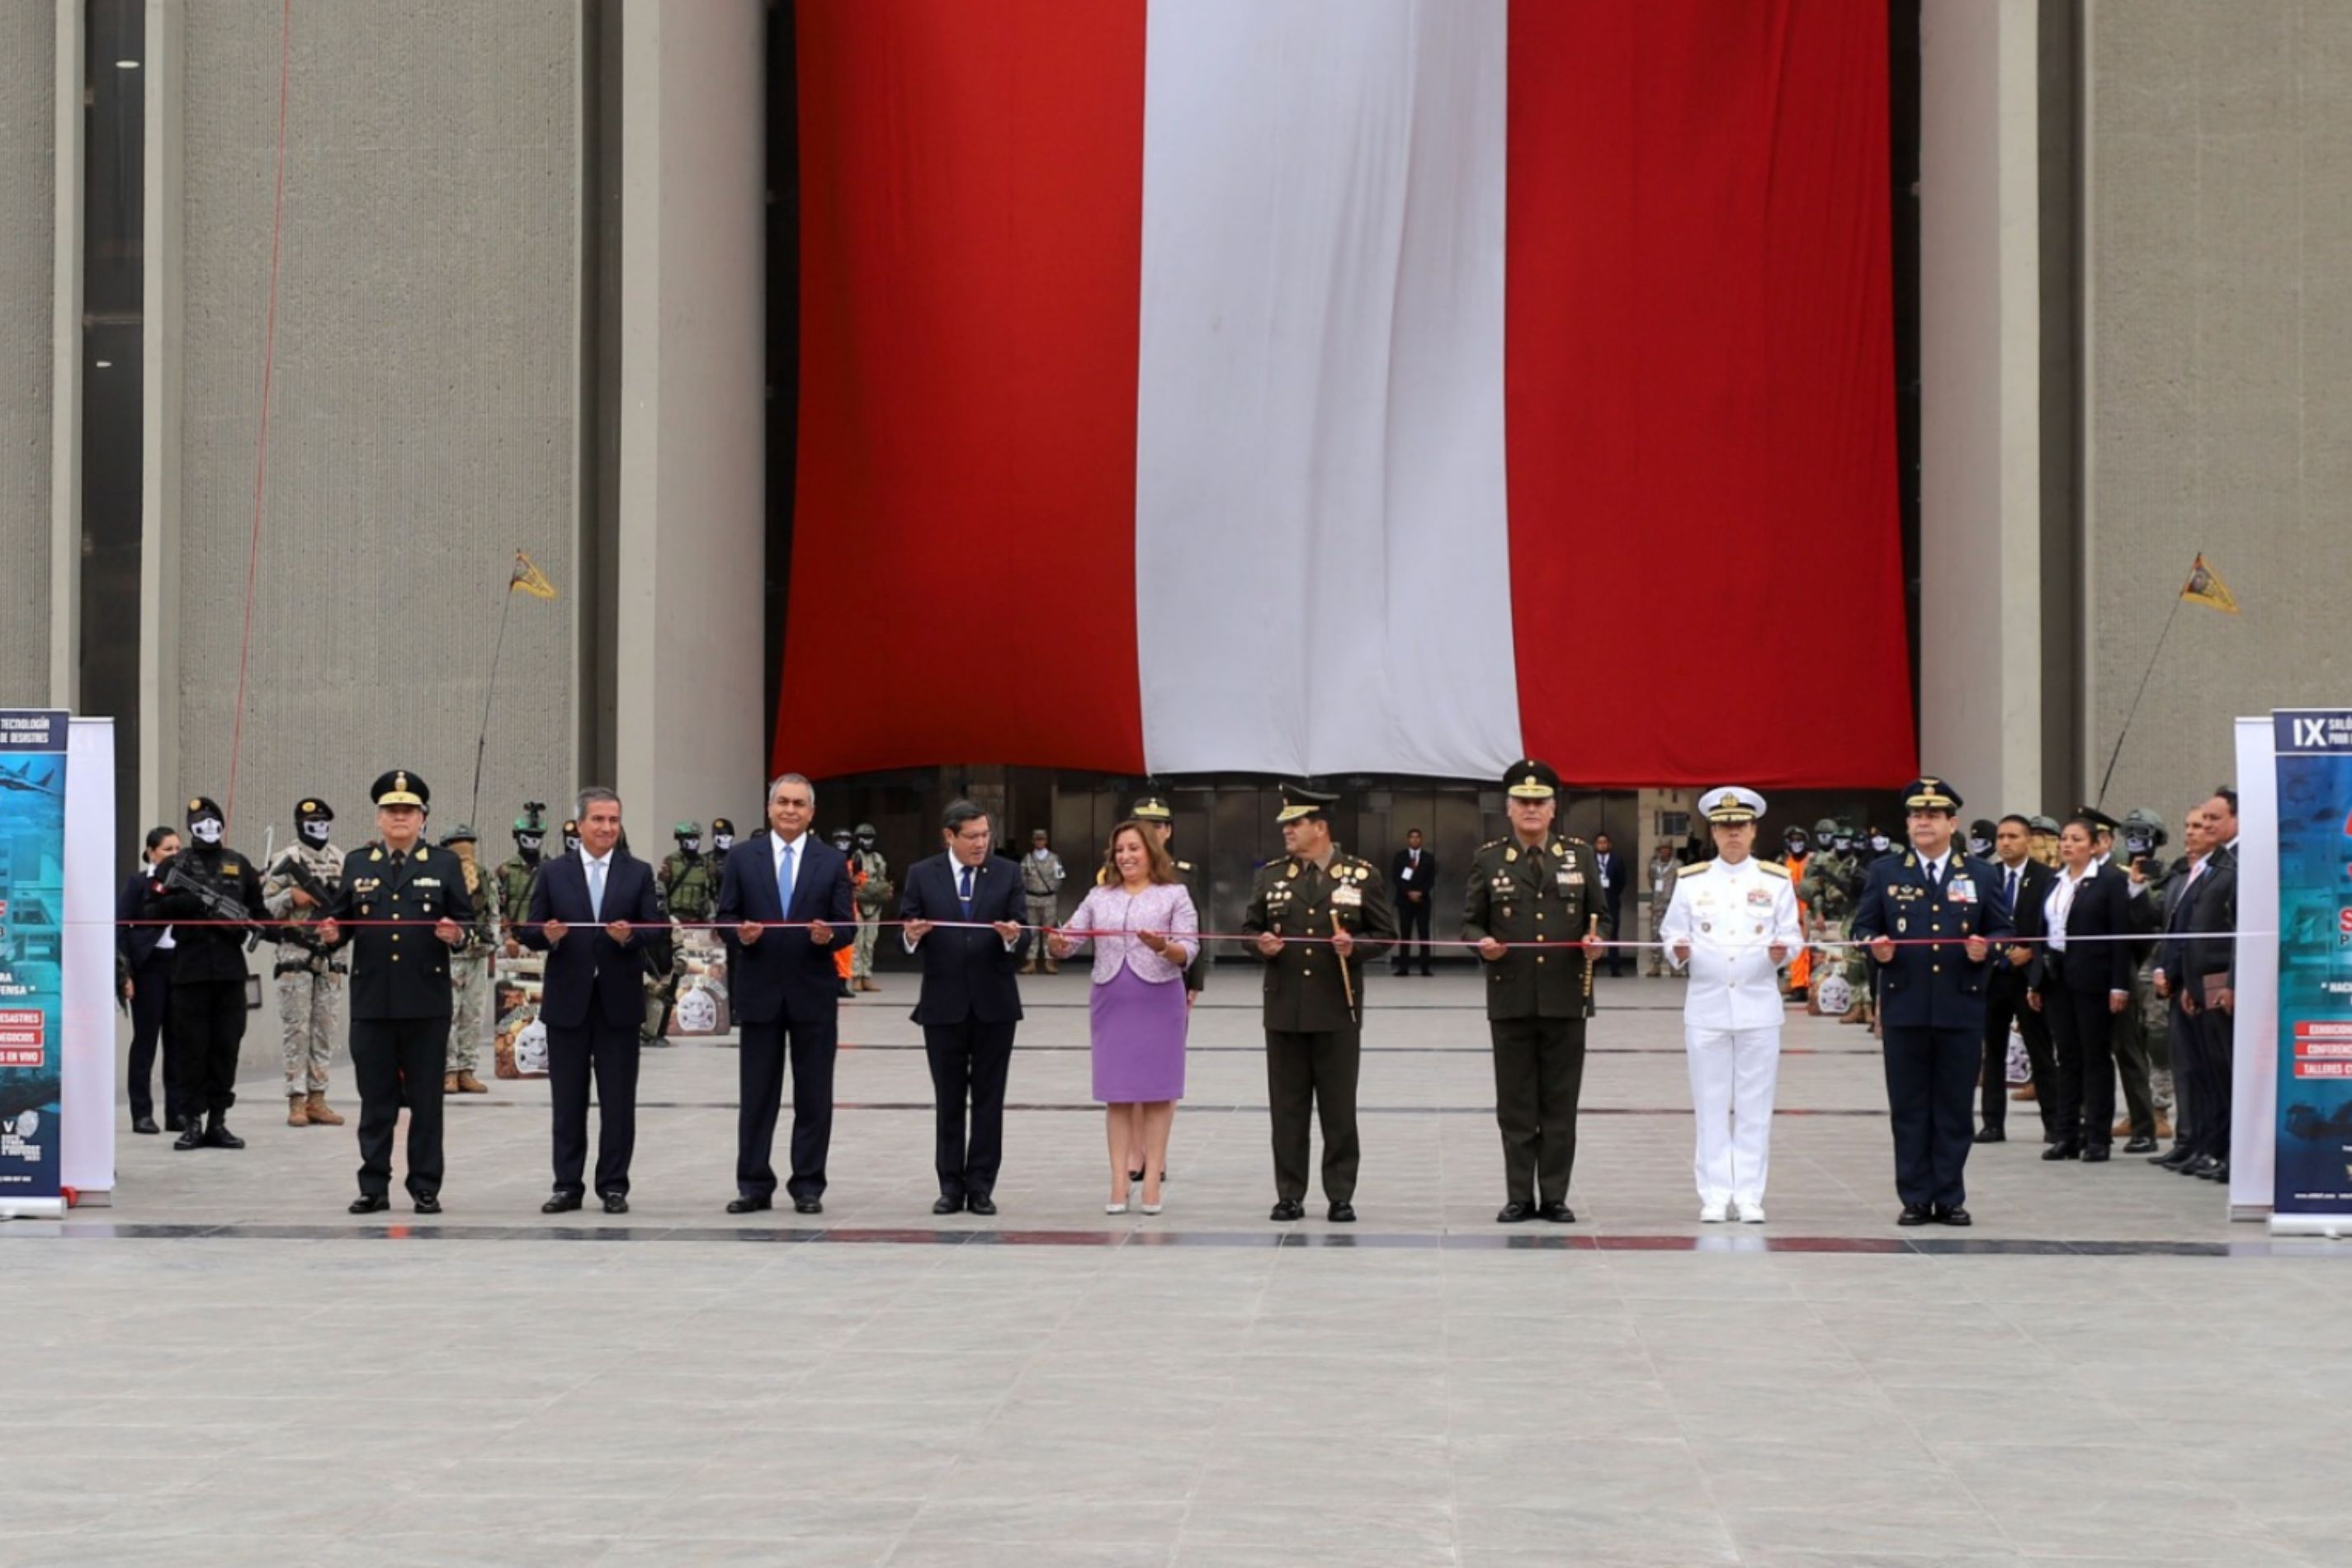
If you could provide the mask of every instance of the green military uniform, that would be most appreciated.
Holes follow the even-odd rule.
[[[488,1089],[476,1075],[480,1047],[488,1035],[493,991],[490,969],[499,936],[488,883],[473,854],[478,837],[469,825],[459,824],[442,837],[441,847],[458,858],[471,912],[464,942],[450,951],[453,1016],[446,1049],[444,1092],[487,1093]]]
[[[543,803],[526,803],[524,815],[516,819],[512,830],[517,854],[499,864],[492,873],[489,887],[500,939],[505,942],[513,942],[512,927],[526,919],[541,864],[541,851],[546,829],[541,815]]]
[[[1795,890],[1805,905],[1811,926],[1808,936],[1813,942],[1844,941],[1861,886],[1862,868],[1851,849],[1851,830],[1844,825],[1825,817],[1815,824],[1816,842]],[[1849,949],[1840,963],[1854,1001],[1847,1015],[1862,1005],[1866,985],[1865,957],[1859,949]],[[1822,982],[1832,970],[1826,957],[1815,964],[1811,990],[1818,998]]]
[[[878,992],[880,988],[873,978],[874,956],[880,921],[886,918],[897,892],[888,877],[888,862],[877,847],[879,836],[871,823],[858,823],[855,834],[856,851],[850,857],[857,928],[852,950],[852,986],[859,992]]]
[[[1282,1221],[1302,1217],[1308,1174],[1310,1119],[1319,1119],[1323,1138],[1322,1184],[1333,1221],[1353,1221],[1352,1197],[1360,1161],[1356,1110],[1366,967],[1397,938],[1399,929],[1384,876],[1369,861],[1344,853],[1333,843],[1320,861],[1295,852],[1268,862],[1256,874],[1242,929],[1251,933],[1314,940],[1289,941],[1265,961],[1263,1005],[1277,1201],[1272,1217]],[[1304,834],[1337,797],[1284,784],[1279,822]],[[1357,939],[1349,956],[1339,957],[1328,941],[1340,928]]]
[[[1175,870],[1192,901],[1195,913],[1197,929],[1204,931],[1212,928],[1204,879],[1193,863],[1172,856],[1172,812],[1165,801],[1154,795],[1137,802],[1129,815],[1157,830],[1160,846],[1170,852]],[[1198,943],[1192,959],[1184,973],[1184,986],[1193,997],[1203,989],[1210,962],[1206,954],[1206,943]],[[1097,883],[1106,879],[1108,873],[1097,871]]]
[[[1517,945],[1485,962],[1486,1005],[1496,1089],[1496,1118],[1503,1142],[1507,1202],[1497,1221],[1514,1223],[1539,1215],[1557,1223],[1573,1223],[1566,1199],[1571,1177],[1586,1047],[1586,1025],[1592,1013],[1592,971],[1589,956],[1574,945],[1548,949]],[[1469,942],[1576,944],[1593,930],[1605,939],[1615,938],[1593,850],[1585,842],[1547,829],[1530,842],[1515,834],[1482,846],[1474,858],[1465,900],[1462,938]],[[1529,758],[1514,764],[1503,781],[1514,802],[1553,802],[1559,785],[1549,765]]]
[[[715,913],[720,869],[715,858],[701,853],[702,826],[698,822],[684,821],[673,827],[678,848],[663,859],[656,874],[656,900],[673,925],[708,925]],[[666,1028],[677,994],[686,959],[681,944],[673,944],[670,965],[657,977],[647,975],[648,999],[642,1033],[644,1044],[666,1044]]]
[[[2129,858],[2119,844],[2111,844],[2107,868],[2134,890],[2128,906],[2135,930],[2147,933],[2147,940],[2131,943],[2132,971],[2126,1008],[2113,1019],[2111,1046],[2126,1106],[2126,1152],[2149,1152],[2157,1141],[2173,1131],[2164,1114],[2171,1108],[2168,1080],[2161,1096],[2157,1093],[2159,1079],[2169,1080],[2169,1059],[2158,1059],[2154,1051],[2168,1043],[2168,1033],[2150,1041],[2145,1027],[2145,1007],[2153,985],[2149,975],[2160,920],[2144,889],[2129,882]],[[2095,807],[2084,807],[2077,812],[2113,839],[2123,825]]]

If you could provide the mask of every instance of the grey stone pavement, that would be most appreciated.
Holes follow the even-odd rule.
[[[0,1563],[1191,1565],[1911,1564],[2352,1564],[2335,1489],[2351,1372],[2352,1248],[2279,1245],[2226,1219],[2221,1192],[2123,1159],[2104,1168],[2040,1163],[2038,1137],[1978,1150],[1969,1168],[1973,1231],[1897,1231],[1875,1051],[1861,1030],[1791,1016],[1765,1227],[1697,1226],[1675,981],[1602,981],[1573,1197],[1580,1225],[1507,1229],[1475,978],[1377,979],[1367,1033],[1360,1225],[1274,1226],[1253,974],[1224,965],[1198,1013],[1164,1215],[1108,1218],[1100,1116],[1088,1102],[1084,976],[1028,984],[997,1219],[931,1217],[929,1089],[905,974],[847,1009],[827,1213],[730,1217],[735,1054],[705,1043],[647,1056],[633,1214],[540,1216],[548,1181],[545,1086],[507,1082],[451,1106],[446,1215],[351,1217],[353,1130],[284,1128],[268,1028],[248,1037],[244,1152],[180,1152],[124,1132],[115,1206],[0,1228],[9,1434],[0,1457]]]

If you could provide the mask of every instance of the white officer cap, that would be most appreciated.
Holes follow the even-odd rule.
[[[1711,823],[1727,825],[1751,822],[1763,815],[1766,808],[1765,798],[1754,791],[1741,786],[1725,786],[1706,793],[1698,803],[1700,813]]]

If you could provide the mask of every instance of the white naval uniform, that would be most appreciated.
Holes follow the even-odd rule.
[[[1675,944],[1690,943],[1690,980],[1685,1002],[1685,1041],[1697,1128],[1695,1175],[1701,1204],[1760,1207],[1768,1173],[1770,1125],[1784,1007],[1770,947],[1778,943],[1792,958],[1803,944],[1794,889],[1783,868],[1750,857],[1735,867],[1718,858],[1691,866],[1679,876],[1659,935],[1674,963]]]

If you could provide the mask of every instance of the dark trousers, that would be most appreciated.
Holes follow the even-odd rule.
[[[178,1096],[184,1114],[191,1119],[208,1113],[223,1113],[234,1104],[238,1054],[246,1026],[246,992],[242,980],[174,981],[170,991],[170,1017],[178,1054]]]
[[[1431,973],[1432,910],[1428,890],[1423,889],[1423,898],[1416,901],[1399,893],[1397,902],[1397,911],[1401,928],[1401,939],[1394,950],[1392,966],[1395,973],[1405,973],[1416,961],[1413,955],[1416,933],[1418,937],[1418,963],[1424,975]]]
[[[1351,1201],[1360,1163],[1356,1100],[1360,1064],[1360,1028],[1318,1032],[1266,1031],[1266,1054],[1276,1194],[1284,1200],[1303,1200],[1308,1185],[1310,1118],[1319,1118],[1324,1144],[1321,1175],[1323,1192],[1328,1202]]]
[[[361,1098],[358,1134],[362,1158],[358,1184],[363,1195],[388,1195],[391,1176],[393,1139],[401,1110],[409,1112],[406,1188],[413,1197],[438,1194],[444,1176],[443,1122],[446,1054],[451,1019],[441,1018],[353,1019],[349,1028],[353,1070]]]
[[[792,1070],[793,1112],[788,1194],[796,1199],[820,1197],[826,1187],[825,1168],[833,1115],[833,1088],[838,1033],[836,1021],[820,1023],[743,1024],[738,1061],[740,1095],[737,1178],[740,1194],[746,1197],[772,1198],[778,1184],[771,1158],[787,1058]]]
[[[2028,987],[2022,975],[2012,970],[1994,973],[1987,984],[1987,1013],[1980,1100],[1980,1119],[1985,1129],[2004,1131],[2008,1089],[2006,1080],[2008,1036],[2013,1020],[2029,1053],[2031,1077],[2045,1141],[2060,1136],[2056,1117],[2057,1075],[2050,1030],[2044,1016],[2027,1005]]]
[[[1946,1207],[1964,1205],[1964,1169],[1972,1142],[1972,1102],[1983,1049],[1980,1027],[1903,1027],[1882,1026],[1882,1048],[1891,1119],[1898,1194],[1903,1204]]]
[[[151,1088],[161,1042],[162,1077],[167,1116],[184,1115],[182,1086],[178,1075],[182,1069],[177,1027],[171,1016],[173,954],[167,950],[142,963],[132,973],[133,993],[131,1002],[132,1034],[127,1071],[129,1105],[132,1118],[152,1118],[153,1105]]]
[[[2110,1051],[2121,1085],[2132,1137],[2153,1137],[2156,1131],[2157,1113],[2150,1076],[2152,1056],[2139,1008],[2139,986],[2146,983],[2135,975],[2126,1012],[2113,1016],[2109,1032]],[[2113,1096],[2109,1096],[2111,1139]]]
[[[950,1026],[926,1026],[922,1033],[936,1099],[935,1167],[942,1196],[991,1195],[1002,1164],[1003,1107],[1016,1026],[1015,1022],[989,1023],[971,1019]]]
[[[1576,1144],[1578,1110],[1586,1055],[1586,1020],[1580,1017],[1491,1020],[1489,1024],[1496,1095],[1496,1118],[1502,1139],[1507,1199],[1523,1202],[1534,1194],[1545,1204],[1565,1202],[1570,1181]]]
[[[641,1049],[635,1023],[612,1025],[593,1010],[589,1022],[576,1028],[548,1028],[552,1129],[553,1185],[557,1193],[582,1195],[588,1147],[588,1114],[592,1072],[601,1117],[594,1187],[599,1195],[625,1194],[630,1190],[629,1168],[634,1151],[635,1096]]]
[[[2079,993],[2057,984],[2043,992],[2044,1016],[2050,1021],[2057,1054],[2059,1082],[2059,1137],[2088,1148],[2110,1148],[2116,1100],[2116,1076],[2112,1047],[2113,1016],[2105,992]]]
[[[2190,1090],[2194,1127],[2183,1135],[2196,1154],[2226,1161],[2230,1157],[2233,1093],[2233,1016],[2203,1006],[2194,1016],[2183,1013],[2175,1000],[2171,1015],[2177,1074],[2192,1071],[2188,1064],[2194,1062]]]
[[[1606,952],[1607,972],[1611,976],[1622,976],[1631,957],[1627,949],[1612,945]],[[1621,899],[1610,902],[1608,906],[1608,919],[1612,932],[1623,931],[1621,915],[1622,902]]]

